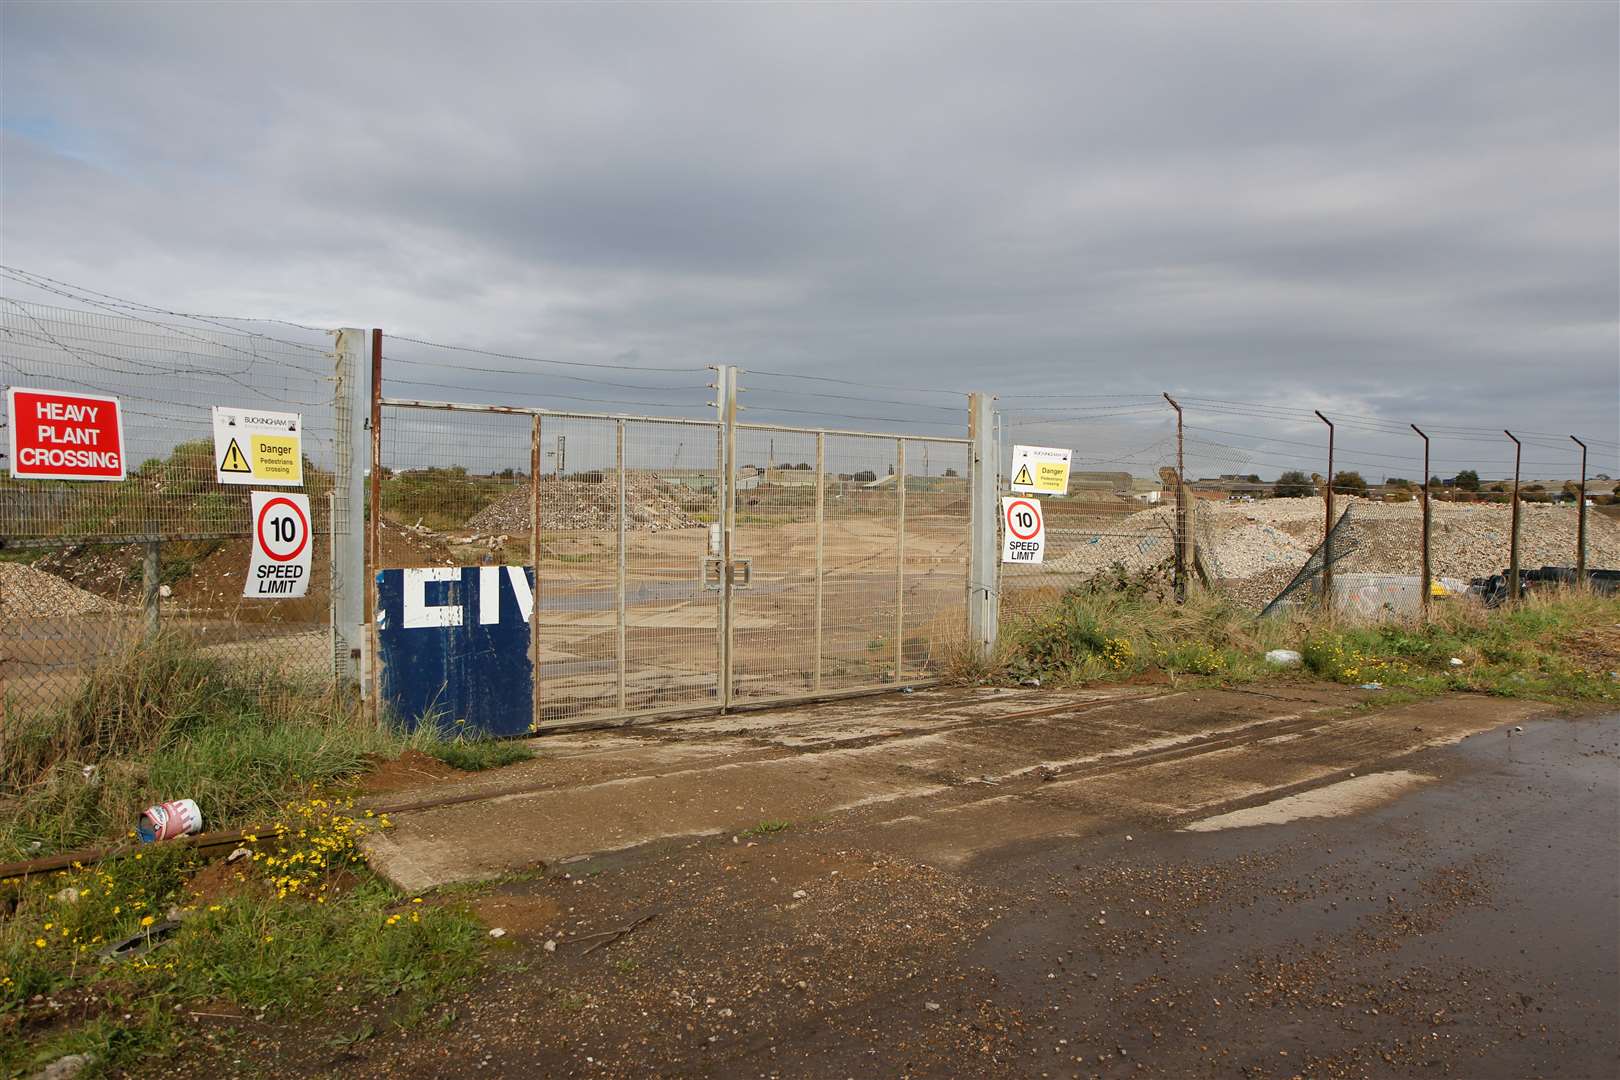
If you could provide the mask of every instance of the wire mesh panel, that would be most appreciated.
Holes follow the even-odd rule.
[[[379,462],[375,465],[379,508],[372,533],[374,590],[370,591],[377,652],[377,694],[405,727],[433,724],[448,732],[464,732],[469,723],[482,731],[517,732],[532,725],[533,587],[529,569],[533,564],[534,424],[531,416],[499,411],[451,411],[382,405]]]
[[[493,412],[455,412],[386,405],[382,406],[380,480],[381,513],[377,522],[378,568],[429,567],[494,564],[527,565],[530,560],[530,513],[526,499],[530,492],[532,421],[528,415]]]
[[[894,682],[896,678],[900,544],[900,488],[896,473],[900,440],[885,437],[830,433],[825,436],[825,466],[826,476],[820,660],[823,688],[837,690]]]
[[[717,704],[721,594],[706,586],[705,557],[710,549],[711,525],[719,519],[719,428],[713,423],[619,419],[622,507],[623,590],[618,619],[624,668],[617,710],[634,712]]]
[[[229,406],[301,413],[305,490],[315,501],[331,490],[335,458],[331,344],[312,334],[302,341],[54,307],[0,297],[0,381],[6,385],[110,395],[121,400],[128,476],[124,481],[96,482],[21,480],[0,474],[0,535],[9,540],[214,537],[249,535],[248,487],[215,484],[211,407]]]
[[[907,438],[904,445],[904,487],[903,602],[901,616],[901,680],[938,675],[949,658],[965,644],[967,580],[971,526],[969,447],[963,442]]]
[[[816,654],[818,562],[823,555],[817,505],[824,506],[828,489],[825,470],[817,468],[819,435],[811,431],[739,426],[736,436],[736,510],[733,557],[747,562],[748,585],[735,591],[732,601],[733,696],[743,701],[820,691],[823,674]]]
[[[546,416],[539,422],[541,447],[539,605],[538,628],[540,656],[539,725],[596,714],[620,713],[621,664],[621,599],[628,604],[628,590],[620,593],[620,491],[621,433],[619,423],[611,418]]]
[[[347,417],[336,415],[333,345],[322,331],[289,329],[284,337],[243,331],[211,320],[184,325],[0,298],[0,384],[117,397],[121,409],[126,477],[123,481],[80,482],[15,478],[5,460],[0,484],[0,672],[8,711],[60,709],[98,665],[162,634],[229,665],[232,679],[264,696],[332,681],[333,671],[331,530],[349,527],[347,490],[339,475],[353,463],[335,435]],[[304,484],[311,505],[312,577],[305,597],[271,601],[243,599],[250,554],[250,487],[216,483],[211,409],[215,406],[299,413]]]

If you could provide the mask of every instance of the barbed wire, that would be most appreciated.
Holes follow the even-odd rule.
[[[705,367],[644,365],[626,365],[597,361],[573,361],[511,353],[471,346],[448,344],[397,334],[384,332],[385,347],[389,339],[445,350],[538,364],[544,364],[569,367],[647,372],[657,371],[668,372],[701,372],[709,370]]]
[[[207,316],[162,308],[114,296],[17,268],[0,264],[0,276],[37,289],[96,307],[170,331],[185,329],[154,322],[129,313],[133,311],[143,311],[212,324],[221,329],[236,335],[259,338],[324,356],[328,351],[322,348],[234,326],[226,326],[216,320],[232,318],[236,321],[276,323],[314,332],[329,333],[327,329],[300,324],[281,319],[220,316]]]

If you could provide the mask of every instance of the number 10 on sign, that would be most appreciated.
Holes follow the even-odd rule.
[[[306,594],[311,573],[311,524],[308,498],[301,494],[253,491],[251,497],[253,526],[251,558],[243,595],[252,598],[279,599],[300,597]]]
[[[1002,563],[1042,564],[1044,552],[1044,523],[1039,500],[1022,497],[1004,497],[1002,512],[1003,536]]]

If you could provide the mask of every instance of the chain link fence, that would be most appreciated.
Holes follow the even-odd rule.
[[[276,337],[222,324],[185,325],[128,314],[62,308],[0,298],[0,383],[110,396],[121,401],[126,480],[107,482],[21,480],[11,476],[9,459],[0,478],[0,701],[7,714],[47,713],[70,702],[95,665],[161,633],[181,637],[254,678],[262,694],[331,686],[339,657],[334,643],[332,535],[357,527],[344,475],[354,465],[347,445],[337,435],[349,423],[330,337],[311,331]],[[216,483],[211,409],[216,405],[301,414],[304,492],[312,503],[313,577],[305,598],[267,602],[242,598],[250,555],[249,487]]]

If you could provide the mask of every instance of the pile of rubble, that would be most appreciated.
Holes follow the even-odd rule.
[[[542,530],[615,530],[618,524],[617,477],[610,472],[604,472],[600,481],[542,477],[540,483],[540,514]],[[696,527],[703,524],[683,510],[680,499],[684,489],[644,472],[628,472],[625,478],[625,527],[632,531],[658,531]],[[531,491],[524,485],[471,517],[466,527],[475,534],[526,534],[531,528]]]
[[[1233,504],[1199,501],[1196,510],[1199,540],[1213,573],[1228,581],[1284,578],[1301,567],[1322,538],[1325,510],[1321,497]],[[1432,509],[1431,559],[1434,573],[1466,580],[1497,573],[1508,564],[1511,508],[1503,504],[1466,504],[1436,501]],[[1346,540],[1356,549],[1337,565],[1346,571],[1416,575],[1421,569],[1421,508],[1419,502],[1393,503],[1343,497],[1336,499],[1336,513],[1351,508]],[[1175,508],[1166,505],[1135,513],[1109,526],[1105,532],[1051,536],[1047,568],[1055,572],[1087,573],[1104,571],[1115,561],[1133,567],[1145,558],[1160,559],[1173,553],[1167,539],[1174,525]],[[1521,504],[1521,566],[1572,565],[1575,557],[1577,510],[1572,505]],[[1588,566],[1620,568],[1620,522],[1588,510]]]
[[[56,575],[22,564],[0,562],[0,620],[18,618],[47,618],[128,612],[127,608],[76,586]]]

